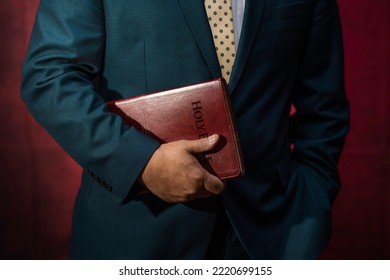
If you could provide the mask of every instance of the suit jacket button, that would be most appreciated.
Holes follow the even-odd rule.
[[[112,193],[113,191],[113,189],[111,185],[107,185],[106,188],[109,193]]]

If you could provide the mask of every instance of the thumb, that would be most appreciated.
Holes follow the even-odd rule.
[[[219,138],[219,135],[215,134],[208,137],[190,141],[187,142],[187,150],[192,153],[201,153],[206,152],[211,150],[215,147],[218,142]]]

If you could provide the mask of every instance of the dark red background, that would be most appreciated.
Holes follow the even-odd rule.
[[[30,32],[38,0],[1,0],[0,17],[0,210],[0,259],[62,259],[68,256],[72,206],[79,184],[81,170],[31,117],[19,97],[20,68],[26,49]],[[390,72],[390,21],[390,0],[339,0],[344,34],[347,94],[350,100],[352,112],[352,127],[340,165],[343,187],[334,207],[334,232],[332,241],[321,257],[327,259],[390,259]]]

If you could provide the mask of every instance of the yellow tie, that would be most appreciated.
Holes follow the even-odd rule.
[[[205,7],[213,37],[219,62],[221,68],[222,76],[228,83],[232,70],[235,56],[236,52],[234,38],[234,31],[232,11],[231,0],[205,0]]]

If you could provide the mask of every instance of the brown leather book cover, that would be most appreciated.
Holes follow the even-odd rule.
[[[170,142],[178,140],[193,140],[217,134],[221,137],[217,148],[209,153],[205,153],[199,160],[207,170],[222,179],[234,178],[243,175],[244,169],[241,150],[231,105],[226,83],[223,79],[219,78],[211,81],[155,93],[108,102],[107,106],[109,110],[120,115],[126,123],[153,137],[162,143]]]

